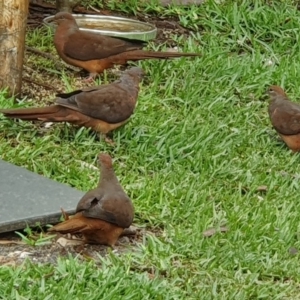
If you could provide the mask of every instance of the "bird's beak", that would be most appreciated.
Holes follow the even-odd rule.
[[[270,88],[268,86],[266,90],[266,95],[269,95],[270,93]]]

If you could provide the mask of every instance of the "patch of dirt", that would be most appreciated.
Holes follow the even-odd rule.
[[[35,103],[37,102],[41,102],[48,105],[53,104],[56,94],[61,93],[67,92],[65,85],[61,77],[47,71],[47,69],[40,66],[32,66],[31,62],[40,55],[32,53],[29,47],[26,47],[23,69],[22,80],[22,97],[26,96],[29,100],[33,99]],[[64,68],[65,73],[68,78],[72,80],[72,85],[75,91],[77,89],[82,89],[96,84],[93,82],[85,82],[82,78],[86,76],[77,75],[82,72],[77,68],[71,66],[67,66],[64,62],[60,61],[58,56],[53,56],[53,61],[58,65],[57,70]]]
[[[99,245],[82,244],[80,236],[63,235],[59,234],[54,238],[50,244],[41,246],[31,246],[22,242],[21,238],[11,231],[10,233],[6,233],[0,234],[0,265],[5,265],[14,266],[19,265],[27,259],[34,263],[45,263],[56,264],[59,257],[66,257],[70,255],[83,260],[90,260],[92,259],[97,261],[99,255],[104,256],[111,251],[110,247]],[[128,251],[134,251],[134,247],[142,243],[144,235],[148,234],[153,235],[161,235],[157,232],[152,232],[142,228],[133,227],[136,233],[133,235],[124,236],[120,237],[117,243],[112,251],[116,254],[119,255]],[[66,245],[62,245],[61,240],[66,243],[69,243]]]

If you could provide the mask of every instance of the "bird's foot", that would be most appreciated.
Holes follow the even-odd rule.
[[[94,80],[94,78],[90,76],[87,77],[82,80],[84,84],[85,83],[92,83]]]
[[[85,249],[85,242],[83,242],[79,245],[76,245],[74,248],[74,250],[78,253],[82,253]]]
[[[83,81],[85,83],[90,83],[94,82],[97,75],[97,73],[90,73],[88,77],[84,78]]]
[[[105,134],[101,133],[99,135],[100,140],[104,139],[105,142],[114,147],[116,145],[114,141],[109,137]]]
[[[110,138],[106,136],[105,137],[105,142],[112,146],[115,146],[116,145],[114,141]]]

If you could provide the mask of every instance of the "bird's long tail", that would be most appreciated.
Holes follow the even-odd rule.
[[[182,57],[194,57],[201,56],[201,54],[200,53],[196,53],[172,52],[159,52],[139,50],[132,50],[134,51],[130,51],[126,52],[126,57],[128,60],[132,60],[151,59],[156,59],[154,58],[161,59],[175,58]]]
[[[55,119],[60,119],[66,117],[68,114],[67,109],[61,106],[57,105],[52,105],[54,106],[35,108],[30,108],[8,109],[1,109],[0,112],[1,113],[5,116],[9,118],[16,118],[24,120],[28,120],[55,121],[57,120]]]
[[[53,105],[53,106],[37,108],[8,109],[0,110],[0,113],[9,118],[15,118],[23,120],[33,121],[36,120],[46,122],[68,122],[76,125],[83,126],[88,128],[92,128],[97,131],[98,129],[98,123],[92,118],[87,115],[85,115],[80,112],[64,106],[62,105]]]

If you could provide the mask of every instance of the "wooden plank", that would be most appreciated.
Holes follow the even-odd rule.
[[[23,62],[25,46],[25,38],[27,18],[29,4],[29,0],[0,0],[0,61],[1,65],[0,72],[0,89],[8,87],[9,95],[16,95],[21,92],[22,78]]]

